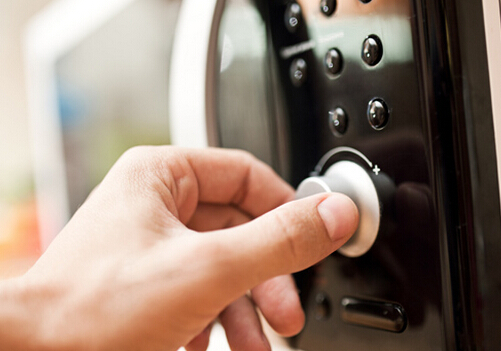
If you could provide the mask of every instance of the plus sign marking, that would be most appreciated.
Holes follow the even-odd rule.
[[[375,165],[373,169],[373,173],[374,171],[375,175],[379,175],[379,174],[381,170],[378,166],[379,165]]]

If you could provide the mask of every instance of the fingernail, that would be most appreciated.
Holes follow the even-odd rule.
[[[336,241],[354,233],[358,224],[358,209],[352,200],[347,196],[340,194],[331,194],[316,207],[321,217],[332,241]]]

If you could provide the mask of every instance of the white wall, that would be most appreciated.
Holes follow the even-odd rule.
[[[0,201],[15,201],[16,197],[26,194],[31,184],[32,168],[31,146],[29,136],[30,132],[28,122],[22,47],[23,28],[31,16],[52,0],[0,0],[0,7]]]

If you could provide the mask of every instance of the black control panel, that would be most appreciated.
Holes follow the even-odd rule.
[[[354,349],[358,350],[387,349],[444,349],[442,275],[440,261],[440,237],[432,188],[431,150],[428,142],[431,132],[423,103],[420,75],[418,32],[414,4],[408,0],[389,1],[348,1],[298,2],[274,3],[270,11],[271,34],[283,84],[289,87],[286,95],[292,152],[293,184],[307,177],[322,157],[331,150],[342,147],[356,150],[371,162],[373,178],[383,173],[393,180],[396,190],[390,203],[384,208],[386,225],[382,226],[372,249],[362,257],[350,258],[336,253],[309,271],[298,274],[298,281],[307,313],[306,329],[293,341],[298,348],[308,350]],[[342,158],[357,158],[346,154]]]
[[[350,257],[335,253],[309,270],[295,274],[307,317],[304,331],[290,341],[293,346],[306,351],[364,350],[495,350],[501,347],[501,337],[491,332],[495,326],[501,327],[501,306],[493,295],[500,290],[501,277],[492,270],[501,256],[501,228],[495,154],[485,47],[480,47],[472,54],[471,46],[483,37],[482,2],[474,0],[288,0],[256,1],[252,2],[266,25],[269,82],[266,87],[271,105],[268,118],[262,125],[266,130],[268,150],[266,160],[295,187],[311,175],[320,176],[334,163],[344,160],[356,163],[366,170],[375,184],[383,182],[391,183],[391,193],[376,185],[381,209],[381,224],[374,244],[362,256]],[[225,143],[231,133],[220,124],[220,145],[253,149],[244,143]],[[482,247],[483,239],[500,247]]]

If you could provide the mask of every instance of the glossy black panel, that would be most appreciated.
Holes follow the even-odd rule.
[[[263,115],[245,121],[256,134],[252,140],[236,138],[234,132],[245,133],[244,129],[228,130],[224,123],[234,126],[239,118],[222,110],[221,146],[239,147],[253,151],[272,165],[295,187],[312,173],[321,174],[328,165],[316,166],[322,157],[335,148],[357,152],[338,152],[329,162],[347,159],[370,164],[369,172],[375,183],[382,184],[383,175],[396,187],[390,192],[383,192],[381,227],[375,244],[368,253],[358,258],[348,258],[336,253],[309,270],[296,275],[307,317],[304,331],[290,342],[295,346],[308,351],[355,350],[501,350],[501,273],[501,225],[493,131],[481,0],[410,0],[336,1],[335,11],[325,16],[318,1],[296,0],[302,10],[293,12],[298,25],[292,31],[283,20],[290,17],[291,2],[286,0],[254,0],[254,4],[266,25],[268,45],[267,80],[258,83],[270,96]],[[260,129],[266,136],[258,139]]]
[[[407,0],[373,1],[366,4],[356,1],[339,2],[335,14],[328,18],[307,1],[300,2],[307,30],[302,36],[293,36],[283,31],[274,19],[282,16],[286,3],[275,2],[270,8],[271,33],[279,67],[287,67],[297,56],[305,60],[309,69],[308,82],[299,89],[284,80],[286,72],[282,70],[291,137],[292,157],[290,161],[294,181],[305,177],[322,155],[337,147],[349,147],[360,151],[374,166],[378,174],[386,174],[396,186],[396,191],[383,210],[385,214],[376,243],[368,253],[358,258],[348,258],[335,254],[298,278],[307,312],[307,322],[303,333],[296,338],[295,345],[301,349],[326,351],[334,348],[364,350],[379,345],[391,349],[411,350],[422,349],[444,349],[446,342],[443,329],[443,300],[441,278],[439,227],[436,220],[436,199],[433,193],[433,174],[427,117],[423,103],[419,67],[419,56],[414,4]],[[341,317],[340,304],[345,296],[397,303],[406,310],[407,328],[402,334],[395,334],[345,323]],[[343,54],[343,70],[336,76],[325,74],[325,56],[333,47]],[[330,115],[340,107],[349,117],[349,126],[344,133],[333,134],[329,121]],[[332,312],[328,318],[315,319],[317,295],[321,293],[332,302]],[[305,154],[300,151],[312,146],[316,149]]]

